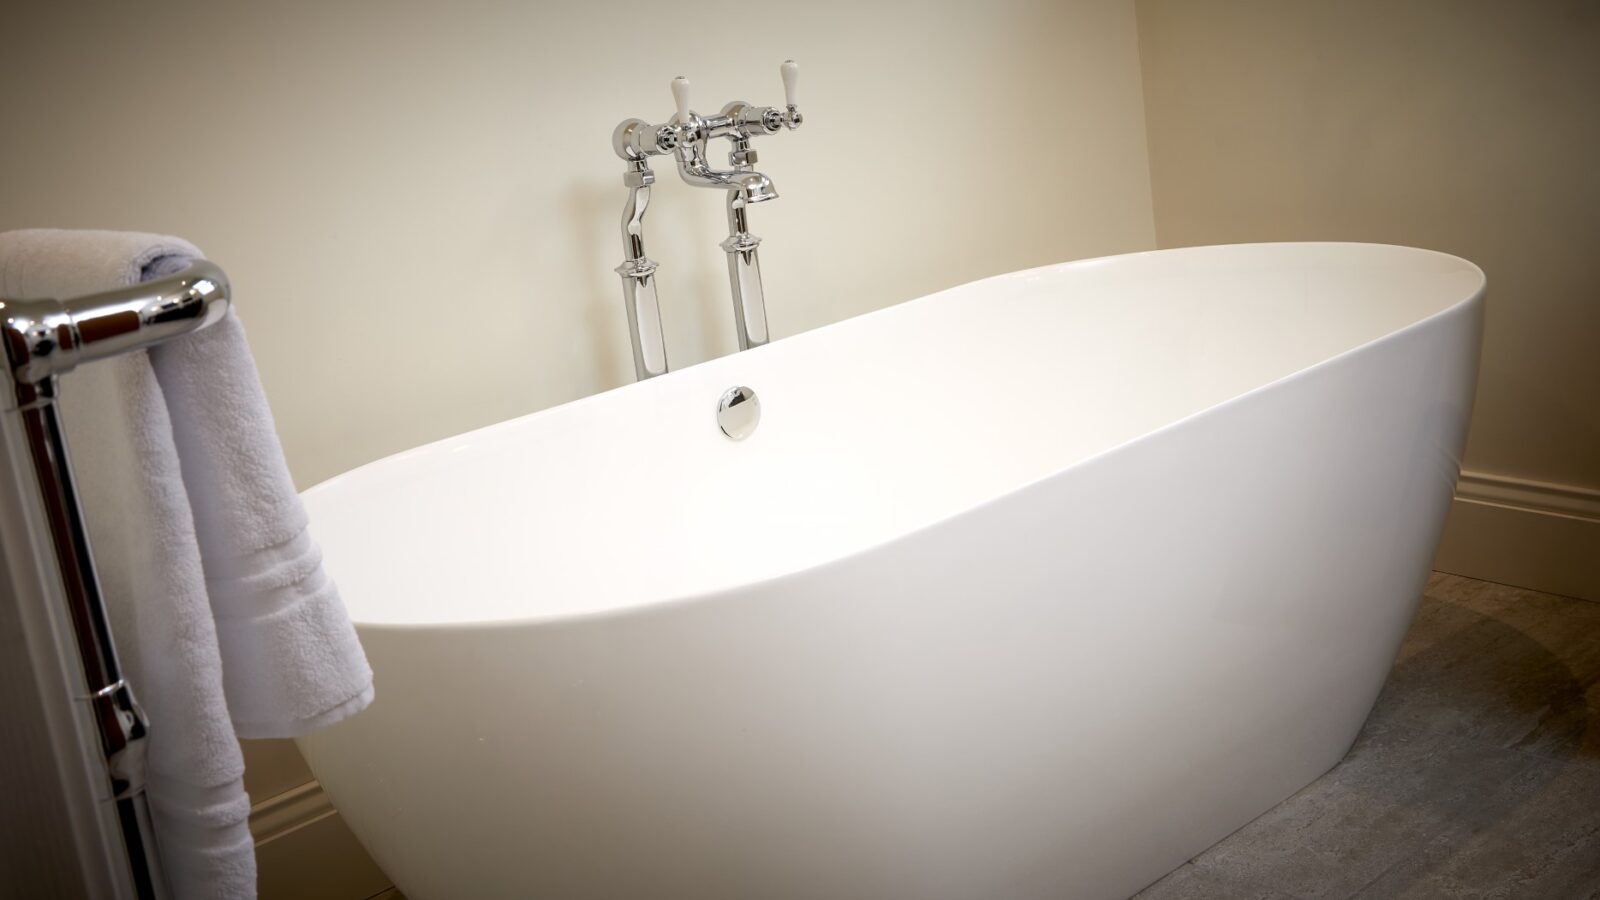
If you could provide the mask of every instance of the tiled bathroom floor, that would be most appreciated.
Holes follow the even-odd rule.
[[[1139,894],[1137,900],[1377,898],[1600,898],[1600,604],[1435,573],[1380,700],[1350,754],[1325,776]]]

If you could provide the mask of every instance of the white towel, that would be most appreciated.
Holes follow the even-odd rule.
[[[163,866],[177,898],[254,898],[255,869],[240,751],[235,737],[294,737],[364,709],[374,695],[370,670],[334,586],[321,569],[319,552],[306,533],[306,514],[292,487],[242,329],[232,312],[209,328],[143,352],[85,366],[63,378],[61,407],[93,549],[125,673],[151,721],[147,788]],[[201,254],[180,239],[117,232],[21,231],[0,234],[0,296],[68,298],[172,274]]]

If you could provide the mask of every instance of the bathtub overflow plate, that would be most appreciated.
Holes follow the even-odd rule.
[[[720,428],[727,437],[736,441],[745,439],[756,429],[760,419],[760,403],[754,391],[748,387],[738,386],[729,389],[721,396],[718,407],[717,420]]]

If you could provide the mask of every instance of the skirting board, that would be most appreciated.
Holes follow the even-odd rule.
[[[267,900],[365,900],[388,890],[393,883],[381,872],[343,822],[318,783],[310,782],[253,805],[249,824],[256,841],[259,899]]]
[[[1475,472],[1462,472],[1434,565],[1437,570],[1479,579],[1600,602],[1600,491]]]

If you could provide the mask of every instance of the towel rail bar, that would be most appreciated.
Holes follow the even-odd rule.
[[[0,340],[6,365],[0,368],[0,464],[0,513],[25,525],[0,545],[0,571],[20,606],[19,615],[41,693],[58,693],[65,703],[45,704],[46,728],[63,752],[76,741],[78,753],[61,752],[57,761],[64,770],[61,796],[68,806],[92,796],[92,809],[65,809],[85,879],[94,894],[145,899],[167,896],[143,789],[148,723],[121,671],[77,493],[57,399],[58,376],[80,364],[139,350],[209,325],[223,317],[230,301],[228,281],[220,268],[201,259],[174,276],[71,300],[0,300]],[[79,764],[99,758],[98,767]]]

